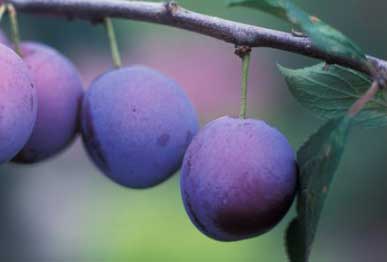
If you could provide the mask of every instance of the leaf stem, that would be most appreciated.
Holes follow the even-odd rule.
[[[241,94],[240,109],[240,113],[239,117],[242,119],[246,119],[247,113],[247,99],[248,83],[248,79],[249,69],[251,57],[251,49],[252,48],[243,46],[244,47],[238,47],[235,52],[242,60],[242,73]]]
[[[14,45],[16,53],[21,56],[22,56],[20,48],[20,38],[18,22],[16,9],[14,7],[12,4],[7,4],[7,9],[9,14],[11,27],[11,33],[12,41]]]
[[[114,67],[119,68],[122,66],[121,58],[118,46],[113,24],[110,18],[109,17],[105,17],[107,18],[104,18],[105,27],[107,32],[108,37],[111,51],[111,53],[113,64]]]
[[[355,102],[352,106],[348,112],[348,116],[350,117],[354,117],[355,116],[360,112],[369,101],[373,99],[376,94],[380,89],[380,87],[378,81],[374,81],[371,86],[366,93]]]

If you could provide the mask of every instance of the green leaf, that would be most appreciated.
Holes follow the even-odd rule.
[[[287,253],[289,258],[290,262],[303,262],[307,260],[308,259],[304,257],[304,250],[303,248],[304,244],[304,240],[302,239],[302,235],[300,231],[300,226],[299,222],[297,218],[294,218],[290,223],[285,233],[285,240]]]
[[[235,6],[242,6],[261,10],[271,14],[289,22],[294,26],[301,29],[303,31],[309,36],[313,44],[320,49],[328,53],[343,57],[350,58],[359,62],[366,63],[367,60],[363,51],[358,46],[342,33],[325,23],[318,18],[310,15],[289,0],[231,0],[228,5],[232,7]]]
[[[228,1],[228,6],[232,7],[239,6],[247,7],[252,8],[258,9],[266,12],[283,19],[287,20],[288,18],[287,14],[287,10],[292,10],[293,6],[292,2],[285,0],[265,0],[261,1],[257,0],[231,0],[233,1]]]
[[[325,51],[327,53],[334,54],[338,56],[350,58],[363,63],[367,63],[366,57],[364,53],[360,47],[349,39],[349,38],[339,31],[323,22],[319,18],[312,16],[308,16],[301,25],[299,24],[300,28],[309,36],[313,44],[321,50]]]
[[[330,120],[301,147],[297,154],[298,162],[300,170],[298,202],[297,209],[298,216],[296,222],[293,221],[287,231],[286,237],[288,254],[292,262],[307,262],[316,232],[322,210],[329,188],[342,156],[350,127],[352,118],[344,117],[336,119]]]
[[[286,68],[279,65],[279,69],[286,81],[290,91],[295,98],[304,106],[323,119],[331,119],[344,116],[350,108],[370,87],[372,83],[369,78],[365,75],[356,71],[335,65],[330,65],[318,64],[318,65],[296,70]],[[355,123],[368,127],[381,127],[387,125],[387,102],[381,90],[355,118]]]

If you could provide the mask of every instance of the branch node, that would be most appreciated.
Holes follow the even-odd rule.
[[[374,81],[376,81],[381,89],[383,89],[387,87],[387,72],[386,68],[382,66],[375,61],[373,61],[369,60],[369,62],[371,70],[371,76],[373,77]]]
[[[380,89],[382,89],[386,88],[387,84],[387,76],[386,72],[380,72],[376,78],[375,77],[375,81],[378,83],[378,87],[379,85]]]
[[[234,53],[241,58],[242,58],[251,53],[252,48],[249,46],[236,46],[235,51]]]
[[[175,16],[175,15],[177,12],[179,8],[179,6],[176,1],[172,1],[174,0],[170,1],[169,1],[165,3],[166,12],[171,16]]]

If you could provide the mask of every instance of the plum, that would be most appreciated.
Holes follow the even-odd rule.
[[[64,149],[73,139],[79,129],[79,116],[83,94],[83,88],[79,73],[73,64],[61,54],[55,50],[47,46],[35,43],[28,42],[21,44],[21,50],[23,59],[29,68],[33,79],[36,84],[38,99],[38,112],[36,124],[30,139],[25,146],[12,161],[19,163],[35,163],[46,159],[56,154]]]
[[[188,148],[184,158],[181,173],[181,192],[185,208],[193,224],[204,234],[216,240],[223,241],[236,241],[256,236],[267,232],[279,222],[287,212],[293,201],[295,194],[297,182],[297,165],[295,159],[295,154],[285,137],[278,131],[260,120],[245,119],[236,119],[229,117],[222,117],[207,124],[196,136]]]
[[[154,186],[164,181],[179,169],[186,149],[197,132],[199,124],[196,112],[185,93],[176,82],[156,71],[143,66],[133,66],[110,71],[97,78],[91,85],[85,96],[82,109],[81,126],[83,141],[88,152],[95,164],[102,170],[104,174],[117,183],[130,188],[146,188]]]
[[[32,79],[29,74],[28,68],[19,56],[9,48],[1,44],[0,45],[0,121],[0,163],[3,163],[13,158],[22,148],[28,140],[31,135],[36,120],[38,104],[37,92]]]

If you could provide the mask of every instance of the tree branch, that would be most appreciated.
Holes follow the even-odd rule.
[[[349,58],[337,56],[327,53],[314,46],[307,37],[298,37],[288,33],[231,21],[190,11],[178,6],[175,2],[159,3],[138,1],[116,0],[8,0],[7,2],[11,3],[16,7],[18,11],[32,13],[47,14],[98,21],[106,17],[111,17],[142,21],[166,25],[187,30],[212,37],[239,46],[262,47],[274,48],[315,58],[325,61],[330,64],[337,64],[351,68],[372,75],[367,67]],[[368,57],[378,70],[387,72],[387,61],[372,57]]]

